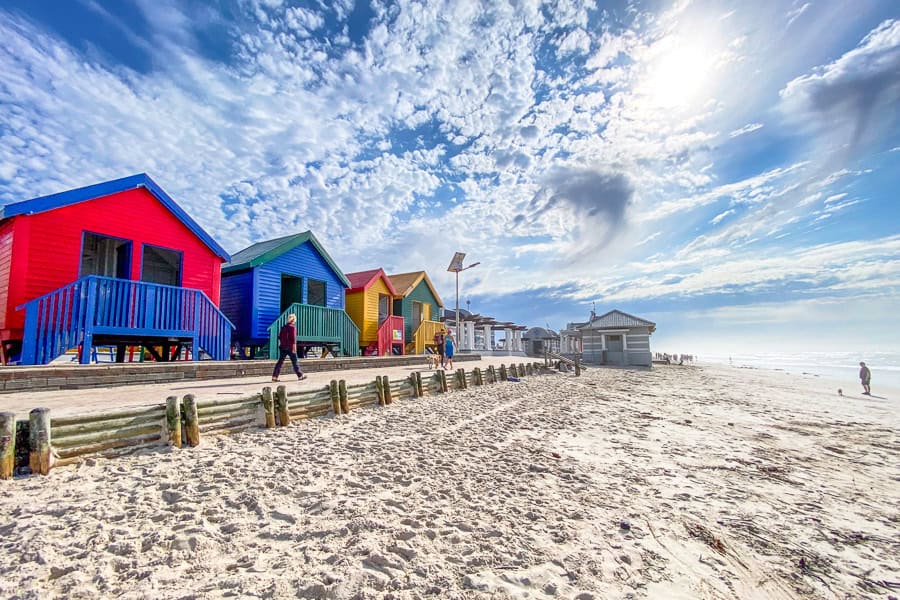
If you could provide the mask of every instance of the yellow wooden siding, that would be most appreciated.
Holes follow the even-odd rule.
[[[346,293],[345,298],[345,310],[353,322],[359,329],[359,341],[362,346],[368,343],[365,339],[363,334],[364,324],[364,292],[360,291],[361,292]]]
[[[377,341],[378,317],[378,303],[379,293],[392,297],[386,285],[382,279],[378,279],[368,290],[346,294],[346,306],[345,310],[360,330],[359,337],[360,344],[365,346],[372,342]]]
[[[360,327],[361,331],[361,340],[364,339],[368,342],[377,340],[378,318],[378,305],[379,295],[383,294],[390,297],[391,295],[383,279],[379,278],[366,292],[365,305],[365,322],[364,327]],[[366,331],[363,335],[363,329]]]
[[[434,347],[434,337],[437,332],[445,329],[443,323],[424,319],[414,331],[414,341],[413,352],[416,354],[424,354],[426,347]]]

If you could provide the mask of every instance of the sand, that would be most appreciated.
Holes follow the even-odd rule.
[[[0,482],[0,597],[7,598],[658,598],[888,598],[900,576],[900,424],[896,394],[889,400],[837,396],[834,383],[782,374],[739,369],[671,366],[650,370],[590,369],[583,377],[546,376],[357,411],[348,416],[299,422],[287,427],[205,439],[199,448],[147,453],[56,469],[50,475]]]

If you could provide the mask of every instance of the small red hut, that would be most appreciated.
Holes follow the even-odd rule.
[[[0,211],[0,334],[4,363],[10,350],[21,350],[20,364],[46,364],[70,348],[82,348],[81,363],[89,362],[91,346],[112,344],[118,348],[117,360],[123,360],[126,345],[143,345],[160,360],[172,360],[188,345],[195,360],[203,353],[217,360],[229,358],[232,325],[218,309],[222,265],[230,256],[145,173],[4,206]]]

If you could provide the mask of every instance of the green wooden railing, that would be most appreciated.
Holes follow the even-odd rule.
[[[304,304],[295,303],[290,306],[268,327],[269,337],[269,356],[275,359],[278,355],[278,335],[281,328],[286,324],[289,315],[294,314],[296,318],[297,338],[298,342],[339,344],[340,353],[346,356],[355,356],[359,354],[359,329],[344,310]]]

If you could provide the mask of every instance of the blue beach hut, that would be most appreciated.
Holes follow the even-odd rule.
[[[277,355],[277,335],[291,313],[295,315],[298,334],[298,349],[303,356],[310,347],[324,347],[336,355],[342,354],[350,356],[358,354],[358,329],[345,311],[345,290],[350,283],[311,231],[256,243],[236,253],[222,268],[221,308],[236,327],[234,339],[241,357],[245,357],[245,350],[249,350],[249,357],[254,357],[265,347],[270,357]]]

